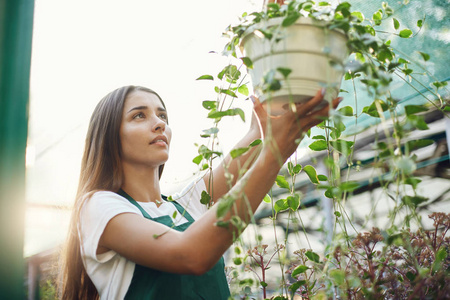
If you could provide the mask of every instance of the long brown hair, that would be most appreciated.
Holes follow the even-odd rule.
[[[125,86],[115,90],[104,97],[97,105],[91,117],[86,137],[84,154],[82,159],[79,183],[71,218],[67,240],[61,258],[61,269],[59,282],[61,299],[98,299],[99,295],[94,285],[87,274],[82,260],[81,245],[78,228],[81,209],[86,201],[96,191],[103,190],[117,192],[123,184],[123,171],[121,165],[121,145],[119,133],[122,120],[122,114],[125,100],[129,94],[135,91],[142,91],[154,94],[160,99],[163,106],[165,105],[160,96],[152,90],[144,87],[136,86]],[[162,174],[164,165],[160,165],[159,170],[159,178]]]

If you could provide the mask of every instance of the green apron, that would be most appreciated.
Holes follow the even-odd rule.
[[[191,299],[224,300],[229,298],[230,293],[225,274],[224,267],[224,261],[222,257],[211,270],[201,276],[175,274],[159,271],[136,264],[132,280],[127,292],[125,299],[143,299],[147,300],[154,299],[158,300]],[[181,205],[174,201],[175,208],[189,221],[176,227],[169,215],[153,218],[133,199],[121,189],[118,193],[127,199],[139,209],[145,218],[152,220],[170,227],[178,231],[184,231],[195,221]]]

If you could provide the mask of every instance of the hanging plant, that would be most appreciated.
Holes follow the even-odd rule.
[[[423,28],[424,20],[417,20],[415,29],[405,28],[391,7],[385,1],[369,18],[359,11],[352,10],[350,2],[343,2],[336,5],[326,1],[294,0],[283,4],[269,3],[261,11],[243,14],[239,23],[228,26],[224,32],[227,42],[221,54],[227,57],[229,63],[218,71],[217,75],[201,75],[198,80],[213,81],[216,99],[202,102],[208,117],[213,120],[213,126],[203,132],[202,137],[208,141],[199,145],[198,155],[194,160],[201,171],[212,168],[213,161],[222,157],[218,141],[219,123],[223,118],[235,116],[245,121],[244,110],[233,106],[237,99],[256,93],[270,114],[277,115],[312,97],[322,87],[328,102],[340,95],[354,95],[354,102],[331,112],[329,118],[307,133],[302,146],[313,152],[326,171],[318,172],[314,163],[302,166],[293,157],[277,178],[275,186],[282,196],[277,199],[267,196],[264,201],[271,205],[273,223],[282,215],[290,226],[290,220],[302,218],[298,212],[303,205],[304,196],[296,185],[296,178],[303,175],[327,198],[332,201],[336,227],[340,234],[334,236],[326,254],[320,255],[312,249],[297,251],[296,263],[290,263],[285,259],[287,238],[275,250],[282,272],[279,280],[282,292],[271,299],[289,299],[295,292],[308,299],[321,295],[354,298],[380,295],[370,289],[394,290],[397,283],[387,286],[374,278],[367,280],[361,276],[376,276],[381,280],[385,280],[377,272],[361,274],[366,266],[352,270],[341,264],[369,264],[376,257],[376,268],[393,268],[384,260],[395,259],[391,247],[400,247],[407,257],[415,257],[417,249],[408,246],[409,241],[404,230],[399,230],[398,222],[408,228],[413,221],[422,224],[416,210],[429,199],[416,190],[421,180],[413,174],[417,167],[416,150],[431,145],[433,140],[408,138],[413,130],[423,131],[429,129],[423,114],[431,109],[440,110],[447,118],[449,109],[441,93],[448,93],[447,82],[434,79],[429,86],[417,79],[414,63],[410,58],[396,50],[382,26],[390,21],[394,31],[389,34],[408,41]],[[350,171],[357,171],[362,167],[353,158],[359,130],[357,124],[362,116],[376,120],[384,136],[384,140],[374,140],[372,167],[381,171],[374,176],[394,204],[386,229],[369,233],[358,233],[345,209],[345,203],[350,194],[362,187],[360,182],[349,179]],[[411,259],[417,273],[403,274],[402,280],[410,280],[409,288],[414,290],[414,283],[435,276],[440,285],[443,274],[448,274],[448,249],[433,247],[440,271],[426,273]],[[392,95],[393,84],[401,80],[423,96],[423,101],[405,105]],[[266,297],[268,281],[266,275],[269,266],[264,260],[265,248],[257,253],[258,263],[247,268],[258,274],[256,268],[260,265],[263,276],[256,281]],[[367,257],[364,262],[355,256],[365,247],[362,242],[367,234],[378,237],[378,232],[383,237],[375,243],[383,249],[380,253],[364,252]],[[255,284],[253,280],[238,279],[241,295],[251,295],[250,288]],[[231,156],[236,159],[263,141],[257,139],[247,147],[233,150]],[[255,255],[245,256],[240,252],[235,271],[247,260],[255,259]],[[232,206],[233,200],[226,198],[220,210],[223,216]],[[419,51],[420,58],[424,63],[432,59],[429,54]],[[360,94],[364,94],[366,101],[359,104]],[[290,284],[284,274],[289,268]],[[235,278],[242,278],[239,272],[233,272]],[[396,185],[392,192],[388,190],[388,185]],[[399,220],[400,212],[407,217]],[[243,165],[241,176],[247,171]],[[344,85],[354,90],[341,89]],[[264,142],[271,142],[269,135]],[[357,289],[363,283],[365,289]],[[433,243],[423,238],[424,243]],[[344,102],[352,101],[348,96]],[[319,280],[318,276],[324,276],[324,280]]]

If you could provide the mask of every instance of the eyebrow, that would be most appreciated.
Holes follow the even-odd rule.
[[[138,107],[134,107],[130,109],[127,113],[129,113],[136,110],[143,110],[148,109],[148,106],[136,106]],[[163,107],[158,107],[157,110],[162,112],[166,112],[166,109]]]

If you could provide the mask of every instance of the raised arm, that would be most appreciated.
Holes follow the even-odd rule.
[[[308,129],[317,124],[328,114],[328,106],[316,112],[312,112],[315,105],[321,101],[322,97],[319,92],[316,96],[306,103],[297,106],[296,112],[289,111],[277,118],[270,118],[271,129],[264,141],[260,154],[249,170],[217,204],[193,224],[185,232],[178,232],[137,215],[126,213],[116,216],[108,223],[100,240],[99,249],[112,249],[129,259],[139,264],[152,268],[168,272],[188,274],[202,274],[211,268],[220,258],[233,242],[233,238],[237,236],[243,228],[236,228],[231,225],[225,228],[217,226],[217,211],[221,201],[232,201],[232,207],[220,220],[226,222],[233,217],[238,217],[246,224],[272,186],[277,175],[284,162],[297,149],[298,141]],[[265,113],[261,112],[259,118],[269,118]],[[335,99],[333,106],[337,106],[339,99]],[[154,235],[161,235],[156,240]]]
[[[255,146],[250,148],[247,152],[233,159],[229,153],[224,159],[212,172],[208,172],[204,177],[205,184],[207,188],[207,192],[211,195],[211,202],[214,203],[229,191],[236,183],[239,178],[243,175],[243,171],[248,170],[256,160],[261,149],[261,146]],[[236,149],[249,147],[250,144],[262,136],[261,131],[262,127],[265,128],[265,126],[260,126],[257,115],[262,113],[263,109],[260,103],[256,101],[252,115],[251,125],[248,132],[232,149]],[[255,102],[255,97],[251,99]]]

